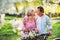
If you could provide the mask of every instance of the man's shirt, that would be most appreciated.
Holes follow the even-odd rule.
[[[46,28],[48,24],[48,30],[52,29],[52,28],[49,17],[46,15],[42,15],[44,16],[39,17],[41,16],[36,16],[36,25],[39,32],[39,34],[46,34],[47,32]]]

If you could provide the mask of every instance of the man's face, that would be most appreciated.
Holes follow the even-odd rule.
[[[38,8],[36,12],[38,14],[36,15],[41,15],[42,14]]]

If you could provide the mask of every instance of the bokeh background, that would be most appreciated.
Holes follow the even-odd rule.
[[[0,40],[20,40],[20,30],[23,25],[22,24],[23,17],[25,16],[26,10],[27,8],[31,7],[35,9],[35,11],[38,6],[43,6],[45,11],[45,14],[49,16],[51,20],[51,23],[53,28],[52,32],[53,30],[53,35],[48,37],[48,40],[52,40],[56,38],[60,38],[60,0],[0,0]]]

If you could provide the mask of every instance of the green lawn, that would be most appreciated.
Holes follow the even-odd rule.
[[[49,19],[56,20],[60,20],[60,17],[53,17]]]
[[[15,16],[5,16],[6,21],[7,20],[11,20],[16,18]],[[60,20],[60,17],[53,17],[49,19],[56,20]],[[24,18],[21,17],[17,17],[17,18],[22,19]]]
[[[53,35],[49,37],[48,36],[48,40],[53,40],[55,38],[60,38],[60,22],[53,24]]]
[[[18,36],[16,32],[13,31],[13,27],[11,23],[7,22],[5,23],[4,24],[0,30],[0,40],[17,40],[19,36]]]
[[[18,36],[17,35],[13,35],[7,36],[9,35],[5,36],[0,36],[0,40],[17,40],[18,38]]]
[[[59,37],[60,39],[60,22],[56,23],[54,23],[56,22],[52,23],[53,28],[52,32],[53,30],[53,35],[48,37],[48,40],[53,40],[55,38]],[[7,39],[11,38],[11,40],[17,38],[17,36],[11,36],[8,38],[7,36]],[[14,19],[16,17],[5,17],[8,19],[9,18]],[[24,18],[18,18],[16,19],[22,20]],[[6,39],[6,37],[3,38]],[[58,17],[54,18],[55,19]],[[59,16],[58,18],[60,18]],[[1,40],[1,39],[0,38],[0,40]],[[2,38],[2,40],[3,40],[3,39]]]

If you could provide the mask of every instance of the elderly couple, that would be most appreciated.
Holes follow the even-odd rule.
[[[44,14],[44,8],[42,6],[38,6],[40,7],[37,7],[36,14],[35,11],[32,9],[28,9],[25,17],[24,18],[23,22],[24,26],[24,31],[29,31],[33,30],[39,33],[39,35],[49,33],[51,36],[52,32],[52,28],[49,17],[48,16]],[[48,33],[46,29],[46,28],[48,24]]]

